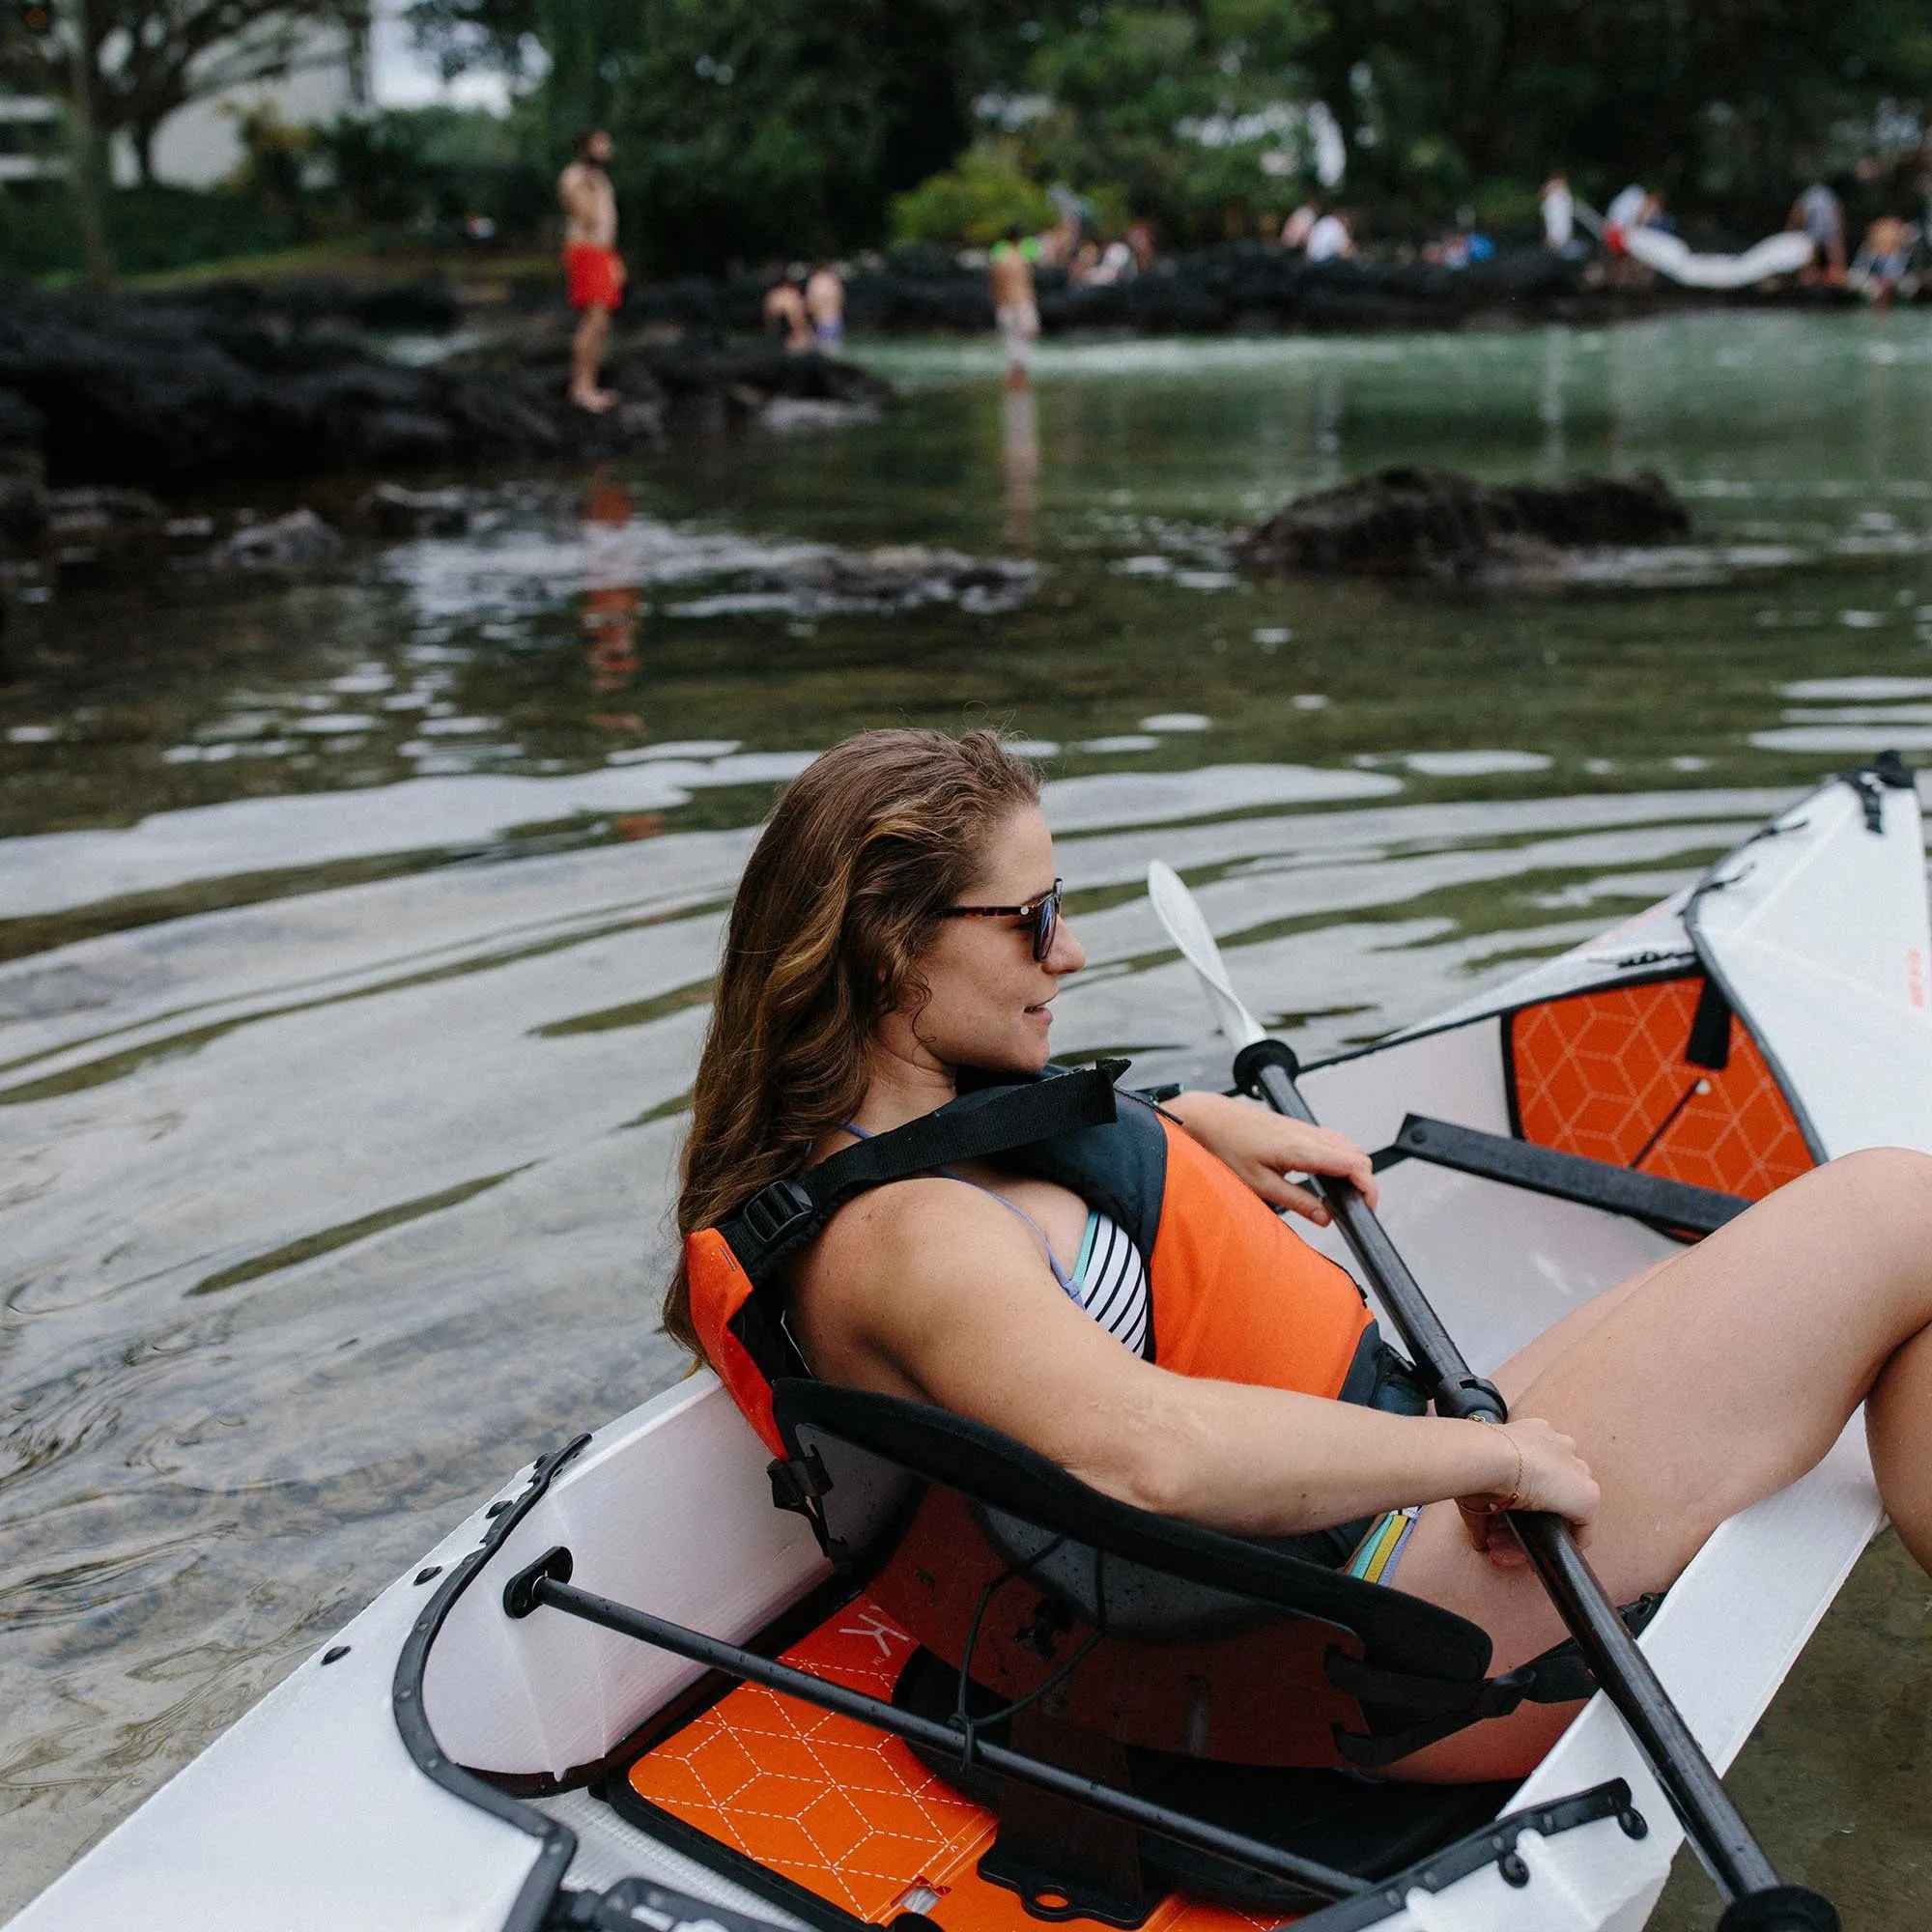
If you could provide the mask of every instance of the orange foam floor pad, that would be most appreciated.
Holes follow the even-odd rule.
[[[1730,1020],[1728,1064],[1720,1070],[1690,1065],[1684,1056],[1703,981],[1690,975],[1677,980],[1570,996],[1521,1009],[1510,1020],[1510,1048],[1523,1138],[1560,1151],[1756,1201],[1814,1165],[1791,1108],[1755,1042],[1742,1024]]]
[[[899,1739],[756,1686],[742,1685],[640,1758],[627,1775],[633,1792],[664,1812],[865,1922],[884,1923],[904,1910],[920,1910],[949,1932],[1039,1932],[1014,1893],[979,1878],[976,1861],[995,1838],[996,1818],[927,1770]],[[784,1662],[888,1702],[915,1641],[862,1596],[784,1654]],[[1283,1922],[1283,1915],[1252,1916],[1175,1895],[1153,1909],[1143,1932],[1252,1932]]]

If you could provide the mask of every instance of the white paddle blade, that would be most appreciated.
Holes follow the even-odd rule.
[[[1196,899],[1175,871],[1162,861],[1151,862],[1148,875],[1149,897],[1166,932],[1197,974],[1217,1029],[1237,1049],[1264,1037],[1264,1032],[1235,992],[1217,944]]]

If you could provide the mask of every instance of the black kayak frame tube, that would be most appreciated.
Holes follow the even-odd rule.
[[[1108,1784],[985,1740],[970,1739],[961,1730],[636,1607],[608,1599],[570,1583],[572,1553],[561,1546],[550,1549],[510,1579],[503,1592],[503,1609],[514,1621],[548,1606],[739,1679],[862,1722],[961,1764],[971,1761],[1100,1811],[1175,1841],[1284,1880],[1319,1897],[1341,1900],[1371,1892],[1376,1885],[1362,1878],[1180,1813]],[[1629,1808],[1628,1788],[1618,1783],[1622,1808]],[[1609,1816],[1620,1806],[1600,1807]]]
[[[965,1768],[971,1763],[1058,1795],[1178,1843],[1287,1882],[1326,1903],[1294,1920],[1310,1932],[1362,1932],[1403,1913],[1412,1889],[1437,1893],[1492,1864],[1509,1887],[1521,1889],[1532,1876],[1516,1849],[1525,1832],[1547,1839],[1592,1823],[1613,1819],[1628,1839],[1642,1839],[1649,1828],[1620,1776],[1562,1798],[1512,1811],[1433,1851],[1409,1867],[1370,1881],[987,1740],[734,1644],[573,1585],[571,1550],[556,1545],[511,1577],[501,1595],[504,1613],[517,1621],[546,1607],[654,1646],[724,1675],[862,1722]]]
[[[1839,1918],[1828,1898],[1805,1888],[1783,1884],[1716,1771],[1559,1515],[1513,1510],[1507,1520],[1603,1689],[1621,1715],[1701,1858],[1727,1898],[1719,1932],[1837,1932]],[[1317,1175],[1312,1179],[1427,1381],[1438,1413],[1495,1424],[1508,1421],[1507,1405],[1492,1383],[1473,1373],[1378,1219],[1351,1182]],[[1321,1124],[1296,1086],[1299,1059],[1285,1042],[1265,1037],[1241,1048],[1233,1065],[1236,1088],[1264,1099],[1275,1112],[1309,1125]]]

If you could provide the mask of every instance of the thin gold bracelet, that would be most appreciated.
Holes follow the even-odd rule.
[[[1506,1437],[1515,1452],[1517,1460],[1516,1477],[1507,1498],[1474,1505],[1459,1500],[1459,1506],[1465,1515],[1482,1518],[1508,1513],[1520,1507],[1521,1491],[1525,1473],[1525,1465],[1521,1445],[1513,1437]]]

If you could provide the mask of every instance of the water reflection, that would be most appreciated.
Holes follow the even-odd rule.
[[[1032,550],[1039,499],[1040,449],[1037,403],[1034,389],[1030,386],[1003,389],[1001,397],[1001,470],[1005,503],[1004,535],[1008,544],[1022,550]]]
[[[1545,433],[1541,458],[1541,473],[1546,482],[1561,482],[1566,470],[1565,410],[1565,386],[1569,359],[1570,330],[1560,326],[1546,330],[1543,345],[1543,380],[1538,412]]]
[[[641,599],[636,582],[596,583],[582,592],[582,616],[591,693],[604,699],[625,690],[636,676],[640,664],[636,641]],[[585,516],[588,524],[620,528],[632,522],[632,496],[621,480],[608,469],[599,469],[592,477]],[[587,722],[596,730],[641,734],[644,722],[636,712],[597,711],[588,714]]]

